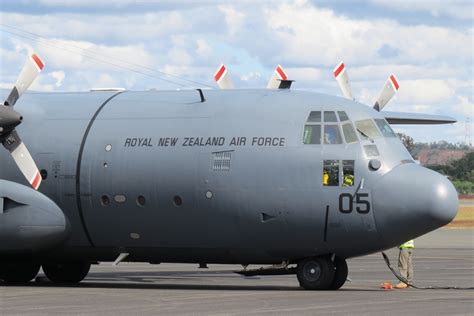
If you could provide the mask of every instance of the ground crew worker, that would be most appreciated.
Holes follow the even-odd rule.
[[[350,174],[345,174],[344,177],[343,186],[353,186],[354,182],[354,175]]]
[[[324,169],[323,174],[323,185],[326,186],[328,185],[329,181],[329,175],[326,169],[325,171]]]
[[[413,271],[412,258],[414,247],[414,241],[410,240],[399,246],[400,251],[399,252],[399,258],[398,263],[399,271],[402,277],[403,277],[407,280],[410,285],[413,280]],[[403,289],[408,287],[408,284],[404,283],[405,282],[400,282],[394,287],[398,289]]]

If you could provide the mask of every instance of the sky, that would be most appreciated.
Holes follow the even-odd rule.
[[[157,1],[132,0],[114,1],[17,0],[0,2],[0,88],[11,88],[29,53],[37,51],[47,66],[30,89],[38,91],[84,91],[101,87],[121,87],[130,90],[208,88],[217,88],[212,76],[221,63],[225,63],[237,88],[264,88],[277,63],[281,64],[294,82],[292,88],[336,95],[342,95],[332,74],[333,68],[342,60],[346,65],[355,98],[362,103],[372,106],[389,74],[396,74],[401,88],[385,110],[447,115],[457,119],[458,123],[445,126],[394,126],[395,131],[406,133],[419,142],[446,141],[464,143],[468,125],[473,142],[474,76],[474,3],[462,0],[410,0],[326,1],[294,0],[284,1],[235,0],[231,1],[194,0],[180,1],[167,0]]]

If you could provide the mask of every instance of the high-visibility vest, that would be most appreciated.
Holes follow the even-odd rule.
[[[323,175],[323,185],[327,186],[329,181],[329,174],[326,172],[324,172]]]
[[[350,174],[348,174],[344,175],[343,187],[344,186],[353,186],[354,180],[354,176]]]
[[[409,248],[414,248],[414,241],[412,240],[410,240],[399,246],[400,249]]]

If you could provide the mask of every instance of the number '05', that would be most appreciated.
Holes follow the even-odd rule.
[[[365,214],[370,212],[370,203],[368,199],[369,195],[368,193],[359,193],[355,195],[355,202],[353,195],[348,193],[342,193],[339,197],[339,212],[348,214],[352,212],[355,204],[356,206],[355,208],[357,212],[361,214]]]

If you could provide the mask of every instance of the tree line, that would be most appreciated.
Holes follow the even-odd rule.
[[[426,165],[425,167],[429,168],[449,177],[460,194],[474,194],[474,151],[467,144],[457,143],[453,144],[443,140],[437,142],[425,143],[415,142],[411,136],[401,133],[397,134],[411,155],[416,158],[416,157],[421,150],[427,149],[450,150],[457,150],[466,151],[466,155],[462,159],[455,160],[446,165]]]

